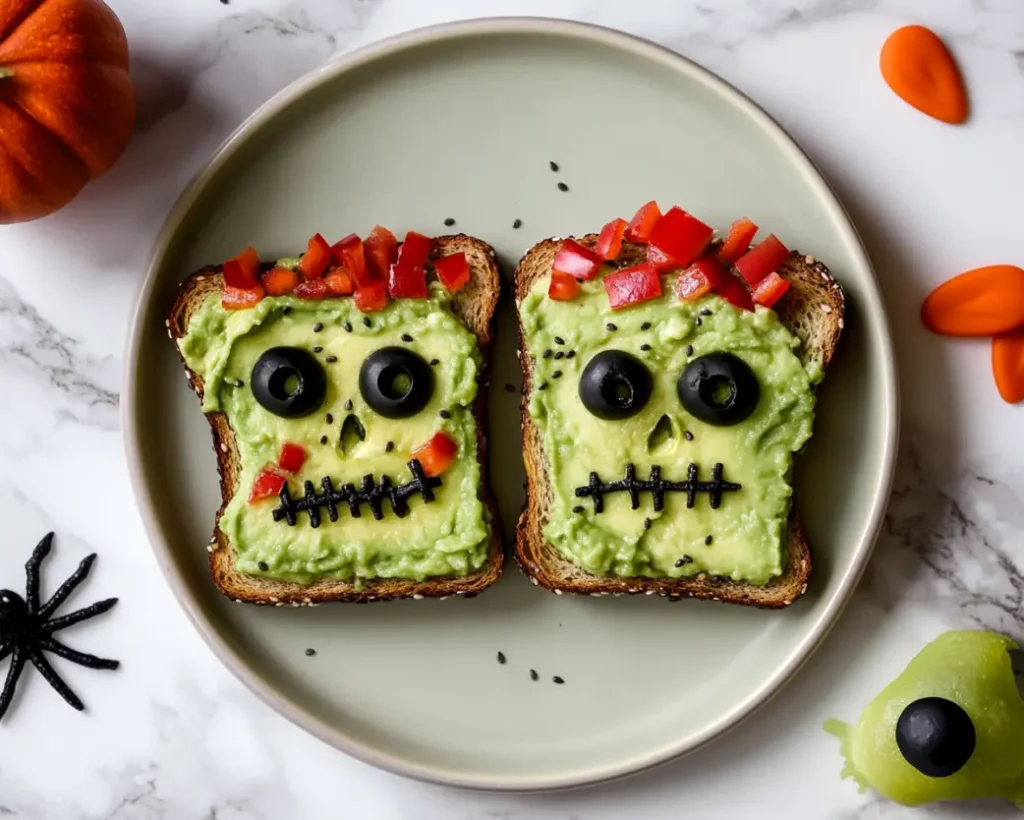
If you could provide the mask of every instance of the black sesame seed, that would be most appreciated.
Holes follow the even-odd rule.
[[[504,386],[505,391],[511,393],[516,392],[516,386],[510,383],[506,383]]]
[[[370,318],[368,317],[364,317],[363,319],[363,323],[365,327],[369,328],[372,326],[372,322]]]
[[[555,336],[554,338],[554,342],[559,345],[563,345],[565,344],[565,340],[563,338],[559,336]]]
[[[538,386],[537,390],[543,390],[547,389],[549,383],[545,382],[541,382]]]
[[[542,354],[542,358],[546,359],[551,357],[553,355],[553,351],[550,349],[545,349]]]
[[[267,563],[263,561],[258,561],[258,569],[263,572],[266,572],[270,569]]]
[[[455,223],[455,219],[450,217],[449,217],[444,219],[444,225],[449,227],[454,225]]]
[[[344,328],[346,332],[352,332],[352,326],[350,322],[346,320],[343,324],[343,328]]]
[[[645,518],[643,524],[645,530],[649,530],[652,524],[652,522],[650,518]]]
[[[240,379],[235,379],[234,384],[235,388],[240,388],[244,386],[244,382]]]
[[[709,535],[706,536],[705,541],[704,540],[705,545],[709,546],[712,544],[713,540],[713,536],[709,534]]]
[[[701,310],[701,315],[705,316],[709,316],[713,315],[713,312],[709,309],[706,308]]]
[[[440,363],[440,359],[434,358],[430,360],[429,364],[432,366],[436,366]]]
[[[557,163],[553,161],[549,161],[549,166],[552,172],[557,172],[559,171],[559,167]]]
[[[290,314],[292,311],[292,307],[287,305],[282,308],[282,312],[285,316],[286,315]]]
[[[646,343],[641,345],[640,349],[643,351],[647,351],[651,350],[651,345]]]
[[[554,359],[558,360],[562,359],[565,355],[563,351],[559,351],[554,354]]]
[[[617,326],[613,323],[607,323],[606,325],[606,329],[613,332],[617,330]]]
[[[413,341],[413,337],[407,333],[403,333],[400,337],[402,341],[407,342],[411,342]]]
[[[323,330],[323,324],[319,322],[318,322],[313,325],[313,332],[317,333]]]
[[[328,436],[324,435],[320,437],[320,443],[325,446],[328,442]]]
[[[329,425],[333,423],[333,416],[331,413],[327,413],[325,419],[327,424],[329,424]]]
[[[330,363],[334,363],[338,361],[338,357],[334,355],[330,355],[326,357],[325,358],[325,362]]]
[[[564,684],[565,680],[561,677],[556,675],[552,677],[552,681],[556,684],[560,684],[558,685]]]
[[[584,509],[583,506],[577,505],[572,508],[572,512],[577,514],[583,512]]]
[[[447,409],[443,409],[439,411],[440,418],[445,419],[451,419],[451,414]]]
[[[394,442],[392,441],[387,441],[385,447],[385,451],[387,452],[391,452],[394,448]]]
[[[692,356],[693,354],[693,346],[691,345],[687,345],[685,349],[685,353],[687,357]]]
[[[308,648],[305,650],[305,654],[307,657],[311,657],[316,655],[316,650],[312,648]]]
[[[694,560],[688,555],[684,555],[674,563],[677,568],[678,568],[690,563]]]
[[[563,182],[559,182],[557,186],[559,190],[563,192],[567,192],[569,189],[568,185]]]
[[[539,675],[536,670],[532,669],[530,671],[530,676],[531,680],[535,681],[539,680]]]
[[[318,353],[322,352],[323,348],[322,346],[314,346],[312,350],[313,350],[314,353]]]
[[[691,431],[686,430],[688,431],[684,431],[684,438],[688,441],[693,441],[694,437]]]
[[[646,321],[641,324],[641,330],[645,331],[651,328],[651,322],[647,321]]]
[[[567,359],[571,359],[575,357],[576,356],[576,352],[575,350],[571,350],[566,353],[566,357]]]
[[[498,651],[496,656],[499,664],[506,664],[506,657],[502,651]]]
[[[347,411],[351,411],[353,408],[353,403],[351,399],[347,399],[344,405],[344,409]]]
[[[557,379],[561,377],[562,375],[562,371],[560,370],[555,370],[552,374],[552,379]]]
[[[695,325],[699,327],[700,326],[702,326],[702,319],[698,316],[695,320]]]
[[[517,229],[521,227],[522,223],[522,220],[517,218],[513,221],[512,226],[513,229]]]

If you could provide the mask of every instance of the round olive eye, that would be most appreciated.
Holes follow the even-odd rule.
[[[760,396],[759,382],[751,369],[741,358],[726,352],[715,352],[698,357],[689,363],[681,374],[677,384],[679,398],[685,410],[701,421],[718,426],[731,426],[739,423],[751,415],[757,406]]]
[[[650,399],[653,387],[653,381],[647,366],[632,354],[617,350],[606,350],[595,355],[584,368],[579,384],[579,396],[586,409],[596,417],[607,420],[618,420],[630,417],[640,412]]]
[[[969,761],[976,747],[976,731],[971,718],[961,706],[949,700],[937,697],[927,697],[913,702],[906,707],[898,720],[896,728],[896,741],[901,753],[908,763],[927,776],[938,778],[947,777],[956,773]]]
[[[416,353],[405,348],[395,346],[379,349],[368,356],[360,369],[359,387],[362,397],[373,410],[382,416],[393,419],[410,417],[421,411],[433,395],[434,383],[433,372],[427,362]]]
[[[319,408],[326,394],[326,376],[320,363],[307,351],[300,348],[283,346],[269,349],[260,356],[253,368],[250,380],[253,394],[257,402],[270,413],[287,418],[307,416]]]

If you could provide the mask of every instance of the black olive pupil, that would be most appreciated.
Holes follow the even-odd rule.
[[[703,355],[689,362],[679,377],[677,388],[679,398],[685,410],[699,420],[718,426],[729,426],[740,423],[754,412],[760,400],[760,386],[756,375],[747,363],[732,353],[721,351]]]
[[[405,368],[399,365],[390,365],[381,370],[378,380],[378,389],[384,396],[393,401],[399,401],[406,398],[412,390],[413,382],[412,374]]]
[[[602,383],[601,388],[602,397],[609,405],[623,410],[628,409],[632,402],[634,393],[632,387],[621,375],[609,374]]]
[[[977,743],[976,731],[970,716],[957,703],[938,697],[927,697],[914,702],[906,707],[898,720],[896,730],[896,740],[901,753],[908,763],[926,776],[939,778],[951,776],[964,767],[973,755]]]
[[[710,405],[721,410],[727,410],[735,400],[737,392],[735,382],[727,377],[718,375],[702,380],[698,388],[703,399]]]
[[[428,403],[434,391],[434,376],[430,365],[418,354],[406,348],[392,346],[380,349],[370,354],[361,366],[359,378],[359,389],[363,398],[373,411],[386,418],[407,418],[420,412]]]
[[[644,363],[631,354],[617,350],[606,350],[595,355],[588,363],[581,375],[579,386],[579,395],[583,404],[592,415],[605,420],[620,420],[639,413],[650,399],[653,388],[653,381],[649,370]]]
[[[277,347],[265,351],[254,366],[250,381],[252,392],[258,403],[269,412],[285,418],[294,418],[308,415],[320,407],[326,395],[326,377],[320,364],[311,354],[301,348]]]
[[[303,382],[301,374],[296,369],[287,367],[279,367],[271,374],[268,385],[269,392],[277,399],[284,400],[291,398],[301,391]]]

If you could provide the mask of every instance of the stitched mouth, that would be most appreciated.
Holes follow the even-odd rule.
[[[607,483],[602,482],[597,472],[590,472],[589,484],[574,489],[576,497],[593,497],[595,514],[604,511],[604,496],[625,491],[630,495],[632,509],[638,509],[641,494],[648,493],[652,494],[654,511],[663,510],[665,494],[678,492],[685,493],[687,497],[686,508],[693,508],[698,494],[708,494],[711,509],[719,509],[724,493],[742,490],[741,484],[723,481],[724,465],[718,462],[712,467],[712,481],[699,481],[699,467],[692,462],[688,465],[686,481],[677,482],[668,481],[662,478],[660,465],[652,465],[649,479],[637,479],[635,465],[627,463],[625,478]]]
[[[312,481],[304,481],[304,495],[298,499],[292,498],[287,484],[281,489],[279,506],[273,510],[273,520],[278,521],[285,520],[289,526],[296,526],[300,512],[306,512],[311,527],[318,528],[322,519],[321,510],[326,509],[329,520],[335,523],[339,517],[339,505],[345,505],[354,519],[362,516],[362,505],[368,506],[375,521],[384,518],[384,502],[389,501],[393,514],[402,519],[409,513],[408,498],[418,494],[426,504],[435,501],[434,490],[442,486],[442,480],[438,477],[427,477],[418,459],[412,459],[406,464],[414,479],[404,484],[396,484],[390,475],[385,474],[375,481],[373,474],[365,475],[358,488],[349,482],[336,489],[328,475],[321,479],[321,491],[317,492]]]

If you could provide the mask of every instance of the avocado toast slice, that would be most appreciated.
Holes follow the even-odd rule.
[[[327,373],[328,393],[317,413],[298,420],[274,420],[252,403],[252,413],[233,415],[223,408],[208,409],[204,378],[186,363],[190,385],[204,403],[218,461],[222,499],[209,549],[211,576],[222,593],[236,600],[265,605],[299,605],[333,601],[367,602],[407,597],[473,596],[499,578],[504,558],[495,508],[486,480],[486,394],[489,356],[500,283],[493,248],[472,236],[454,235],[433,238],[429,248],[429,262],[465,253],[470,279],[450,296],[438,283],[431,283],[430,299],[395,299],[382,312],[352,313],[351,298],[310,302],[289,296],[265,299],[260,306],[278,322],[292,322],[300,317],[308,329],[301,342]],[[278,518],[274,508],[285,504],[272,497],[248,506],[245,501],[256,465],[244,463],[257,448],[239,439],[236,427],[251,428],[250,416],[263,419],[276,430],[301,430],[308,455],[302,472],[291,477],[292,492],[300,506],[305,494],[333,476],[339,492],[358,484],[363,474],[384,491],[377,509],[353,496],[320,505],[316,523],[308,510]],[[355,372],[367,352],[390,341],[429,361],[434,395],[421,411],[406,418],[384,418],[367,405]],[[411,450],[439,428],[461,444],[455,470],[436,479],[430,502],[413,492],[400,510],[386,489],[411,482],[403,465]],[[183,355],[190,327],[216,313],[225,286],[222,266],[207,266],[188,277],[181,285],[166,320],[170,336]],[[442,507],[448,510],[434,528],[450,552],[432,552],[430,545],[409,557],[402,550],[417,538],[430,540],[434,531],[421,522]],[[233,382],[221,371],[217,383],[221,390],[231,391],[227,406],[237,408],[240,395],[251,396],[249,372]],[[462,550],[444,540],[445,531],[482,529],[485,539]],[[258,544],[264,534],[267,540],[292,539],[277,565],[272,547]],[[344,551],[339,545],[353,528],[365,538]],[[372,565],[375,540],[382,544],[380,564]],[[449,339],[455,339],[450,361],[441,362]],[[236,544],[226,533],[224,524],[246,543]],[[328,567],[327,572],[305,572],[306,567]],[[264,263],[259,266],[263,275],[275,265]],[[248,434],[257,446],[264,436]],[[312,434],[302,425],[320,425]],[[271,436],[276,454],[280,436]]]
[[[528,249],[515,272],[515,294],[520,320],[520,355],[523,372],[522,427],[524,457],[527,475],[527,504],[517,526],[516,559],[532,581],[560,594],[655,594],[673,599],[692,597],[772,608],[788,606],[806,590],[811,564],[810,545],[794,503],[782,521],[780,562],[762,583],[708,571],[686,572],[694,567],[692,556],[681,554],[666,572],[645,574],[626,572],[591,571],[549,542],[544,533],[555,505],[551,461],[544,448],[544,434],[529,409],[541,390],[547,402],[553,388],[572,392],[587,361],[582,349],[575,363],[562,361],[559,381],[535,382],[539,356],[547,374],[550,362],[573,345],[566,332],[567,346],[554,352],[530,348],[530,333],[524,325],[523,304],[550,275],[561,240],[549,238]],[[776,271],[791,287],[775,308],[779,321],[799,342],[795,357],[808,371],[823,374],[833,357],[843,326],[845,301],[841,288],[822,263],[793,251]],[[692,432],[668,425],[678,441],[672,456],[651,457],[666,474],[686,472],[687,448],[694,441]],[[647,260],[647,245],[625,241],[612,266],[623,270]],[[585,487],[580,498],[562,501],[564,508],[573,503],[572,514],[604,523],[594,506]],[[632,308],[604,315],[608,328],[626,328]],[[614,449],[614,432],[607,432],[599,447],[588,454],[598,462]],[[601,480],[621,479],[622,473],[596,462],[581,468],[601,472]],[[720,544],[702,531],[697,549],[713,557]],[[574,438],[563,461],[585,459],[586,447]],[[715,311],[703,307],[692,320],[697,325],[716,321]],[[680,515],[699,514],[708,501],[698,495]],[[651,493],[638,493],[639,515],[651,508]],[[636,338],[629,344],[639,357],[650,355],[651,344],[639,345]],[[660,327],[644,321],[648,333],[669,333],[670,320]],[[575,241],[593,250],[598,236],[593,233]],[[694,340],[682,332],[675,334],[680,350]],[[671,291],[672,276],[664,277],[667,299],[677,299]],[[720,505],[727,511],[735,494],[725,492]],[[649,463],[635,465],[636,475],[644,479]],[[630,502],[620,490],[619,497],[606,504]],[[580,532],[572,520],[566,530],[571,534]],[[810,435],[808,420],[806,435],[797,439],[799,445]],[[648,517],[642,526],[649,530],[653,523]],[[587,541],[580,536],[585,560]],[[605,299],[604,292],[586,298]],[[708,465],[699,465],[707,479]],[[580,401],[566,392],[569,401]],[[616,564],[613,557],[604,566]],[[579,305],[576,316],[584,315]]]

